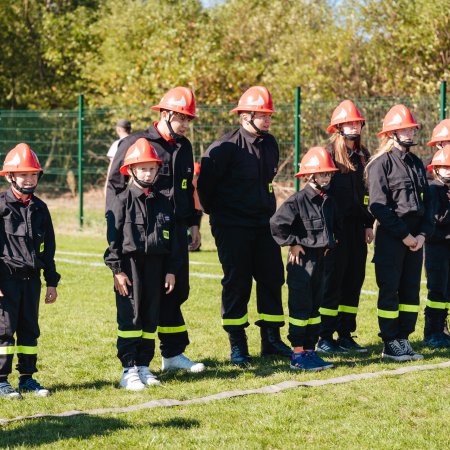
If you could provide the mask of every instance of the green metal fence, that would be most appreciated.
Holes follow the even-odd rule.
[[[0,111],[0,160],[3,161],[5,154],[19,142],[26,142],[36,151],[44,168],[45,173],[39,191],[56,194],[69,191],[76,193],[82,186],[83,190],[103,186],[108,162],[106,153],[115,136],[114,125],[119,117],[128,117],[132,123],[134,130],[146,128],[152,121],[157,121],[157,113],[146,107],[137,106],[126,108],[95,109],[85,108],[81,115],[79,110],[26,111],[10,110]],[[276,180],[294,187],[293,174],[295,170],[296,129],[301,129],[300,154],[304,153],[308,147],[327,143],[328,136],[325,131],[332,112],[339,101],[325,101],[303,98],[301,102],[301,121],[296,128],[296,100],[293,92],[292,104],[277,104],[271,131],[277,137],[281,152],[280,170]],[[413,112],[417,120],[423,125],[419,137],[419,145],[413,150],[422,157],[430,156],[434,150],[425,146],[433,128],[443,116],[442,92],[434,97],[406,98],[392,97],[352,98],[367,120],[362,139],[372,153],[376,150],[378,142],[376,134],[381,128],[383,118],[390,107],[397,103],[405,103]],[[213,140],[237,126],[238,120],[230,111],[234,105],[211,106],[198,105],[198,118],[192,125],[188,136],[193,144],[195,159],[198,160]],[[82,151],[82,168],[79,164],[79,151]]]

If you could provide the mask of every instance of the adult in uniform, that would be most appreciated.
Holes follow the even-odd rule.
[[[229,337],[231,349],[231,363],[245,367],[250,361],[245,328],[249,326],[247,309],[252,287],[252,279],[256,281],[257,310],[259,317],[256,323],[261,329],[261,355],[274,354],[290,357],[291,349],[280,339],[280,328],[285,324],[281,299],[281,288],[284,282],[284,271],[280,249],[271,236],[269,221],[276,209],[276,203],[272,182],[277,172],[279,149],[275,139],[269,132],[272,114],[274,110],[271,96],[266,87],[255,86],[248,89],[241,97],[237,107],[231,111],[239,114],[240,126],[213,143],[203,155],[198,183],[198,190],[201,204],[210,217],[211,228],[217,247],[224,274],[222,281],[222,324]]]

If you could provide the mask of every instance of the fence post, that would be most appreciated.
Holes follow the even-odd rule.
[[[446,81],[442,80],[441,82],[440,89],[440,119],[441,121],[445,119],[446,117],[446,110],[447,106],[446,97]]]
[[[301,143],[301,124],[300,120],[301,116],[301,87],[297,86],[295,92],[295,144],[294,167],[294,174],[298,172],[299,168]],[[299,192],[300,184],[300,179],[295,177],[295,191]]]
[[[84,98],[82,94],[80,94],[78,100],[78,182],[79,204],[79,224],[81,229],[83,226],[83,146],[84,143],[83,138],[83,133],[84,111]]]

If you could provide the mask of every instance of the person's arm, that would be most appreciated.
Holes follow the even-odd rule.
[[[125,199],[116,197],[111,205],[111,209],[107,215],[107,235],[108,247],[105,252],[104,259],[105,264],[112,270],[113,274],[118,274],[123,272],[122,267],[122,254],[123,232],[125,217]]]
[[[295,194],[284,202],[270,219],[270,226],[272,235],[277,244],[281,246],[294,246],[300,243],[299,237],[296,236],[295,232],[295,228],[299,229],[300,227],[295,227],[295,223],[300,220]]]
[[[47,287],[54,288],[54,293],[49,297],[55,299],[48,303],[52,303],[56,298],[56,288],[58,285],[61,276],[56,270],[55,259],[54,261],[56,247],[54,230],[51,217],[47,207],[44,210],[46,227],[43,242],[41,245],[39,250],[40,254],[40,259],[43,261],[44,265],[43,275],[46,282]]]

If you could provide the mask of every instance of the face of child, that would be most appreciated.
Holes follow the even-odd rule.
[[[415,128],[406,128],[408,129],[404,129],[396,131],[397,136],[400,141],[407,142],[413,142],[414,140],[414,136],[416,135],[417,129]]]
[[[159,166],[157,162],[153,162],[138,163],[131,166],[137,179],[146,183],[152,183],[156,176]]]
[[[170,120],[170,124],[174,132],[179,135],[184,136],[188,130],[190,123],[193,119],[193,117],[177,112],[173,112],[172,117]],[[162,119],[169,121],[170,112],[166,111],[162,111]]]
[[[362,125],[360,121],[356,121],[352,122],[349,122],[342,124],[342,130],[343,134],[348,135],[360,135],[361,131]]]
[[[439,149],[443,149],[446,145],[450,144],[450,141],[441,141],[436,144],[436,147]]]
[[[450,180],[450,167],[442,166],[440,166],[436,168],[436,172],[445,180]]]
[[[37,171],[35,172],[16,172],[9,176],[9,179],[14,179],[16,183],[19,188],[31,189],[36,187],[39,179],[39,172]]]
[[[325,188],[330,184],[333,173],[331,172],[324,172],[322,173],[318,173],[314,175],[315,181],[323,188]]]

